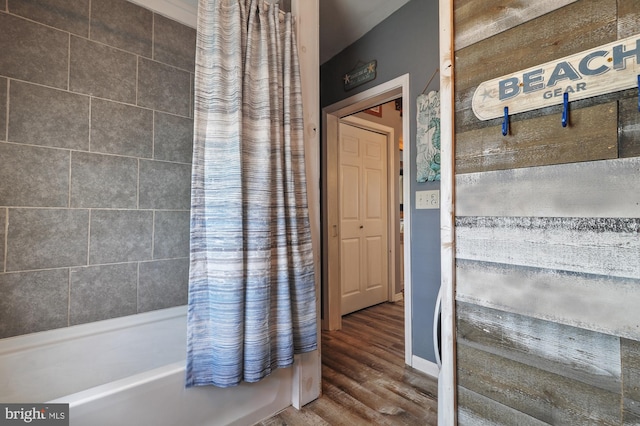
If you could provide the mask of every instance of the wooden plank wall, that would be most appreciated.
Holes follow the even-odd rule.
[[[560,105],[511,116],[510,135],[501,136],[501,119],[479,121],[472,112],[471,99],[476,87],[484,81],[640,33],[640,0],[454,0],[455,62],[456,268],[456,304],[458,421],[462,425],[579,425],[586,424],[627,425],[640,424],[640,119],[637,88],[574,102],[570,106],[570,127],[562,128]]]

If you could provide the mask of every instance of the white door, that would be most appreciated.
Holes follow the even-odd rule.
[[[341,296],[342,315],[386,301],[388,296],[388,268],[387,167],[387,136],[340,122],[339,129],[339,196],[340,236]]]

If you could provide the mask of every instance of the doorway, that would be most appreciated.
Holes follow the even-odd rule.
[[[402,121],[404,146],[410,147],[409,120],[411,112],[409,104],[409,74],[402,76],[365,91],[325,108],[323,112],[323,141],[321,154],[323,167],[322,184],[323,208],[323,228],[322,237],[323,243],[322,328],[328,330],[337,330],[341,328],[342,315],[341,304],[341,261],[330,254],[340,253],[340,226],[338,193],[339,175],[338,167],[339,127],[340,120],[355,113],[402,97]],[[405,326],[405,363],[411,366],[411,297],[410,238],[406,238],[404,244],[404,270]],[[410,168],[405,166],[402,193],[403,200],[409,200]],[[404,209],[404,234],[410,236],[410,209]],[[409,149],[404,149],[401,160],[405,164],[409,165]],[[399,195],[390,204],[398,203]],[[390,173],[390,178],[396,183],[396,178]]]

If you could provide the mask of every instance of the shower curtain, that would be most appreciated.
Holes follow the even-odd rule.
[[[190,258],[186,387],[210,385],[225,387],[238,385],[241,381],[255,382],[270,374],[273,369],[292,365],[294,354],[316,350],[316,308],[313,257],[307,203],[304,157],[301,82],[292,18],[262,0],[199,0],[195,85],[195,113],[191,207]]]

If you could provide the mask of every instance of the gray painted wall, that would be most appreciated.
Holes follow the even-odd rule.
[[[410,73],[410,110],[403,112],[411,115],[410,134],[410,163],[403,166],[410,167],[414,179],[411,183],[411,218],[412,270],[413,354],[435,363],[435,357],[432,339],[433,312],[440,282],[440,231],[439,210],[415,210],[415,191],[440,189],[440,182],[420,183],[415,182],[416,170],[415,158],[416,152],[415,138],[416,134],[415,103],[439,63],[438,18],[438,2],[426,0],[412,0],[357,41],[321,66],[321,106],[325,107],[363,91],[405,74]],[[377,76],[375,80],[347,92],[343,90],[343,75],[355,67],[358,61],[366,61],[377,59]],[[439,86],[437,76],[430,85],[429,90],[438,90]]]

